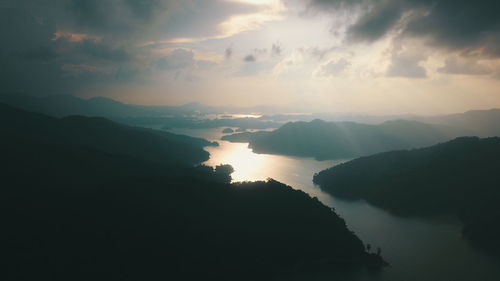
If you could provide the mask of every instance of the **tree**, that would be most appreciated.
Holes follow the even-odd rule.
[[[231,175],[234,171],[234,169],[231,165],[225,164],[220,164],[215,167],[215,174],[219,182],[228,183],[230,183],[232,179]]]

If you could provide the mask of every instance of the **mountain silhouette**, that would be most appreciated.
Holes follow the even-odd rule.
[[[4,136],[21,140],[42,142],[52,144],[76,145],[100,150],[105,152],[129,156],[150,161],[195,164],[208,160],[208,154],[202,147],[216,144],[200,139],[147,129],[128,126],[116,123],[100,117],[94,117],[72,116],[59,119],[35,113],[19,110],[6,105],[0,104],[0,123],[3,129]]]
[[[212,107],[197,103],[190,103],[178,106],[137,105],[131,104],[127,104],[103,97],[96,97],[85,99],[69,95],[51,95],[44,97],[38,97],[26,95],[18,93],[12,94],[5,94],[0,94],[0,102],[14,107],[55,117],[64,117],[73,115],[77,115],[91,117],[104,117],[123,124],[139,126],[150,126],[152,125],[166,129],[175,128],[189,128],[193,129],[206,128],[231,127],[239,127],[247,129],[260,129],[275,128],[279,127],[281,123],[262,120],[255,118],[225,118],[205,119],[199,118],[209,114],[220,114],[226,112],[238,112],[239,108],[229,107]]]
[[[210,111],[209,108],[200,104],[189,104],[182,106],[149,106],[129,104],[124,103],[105,97],[93,97],[88,99],[84,99],[70,95],[50,95],[43,97],[32,96],[20,93],[4,93],[0,95],[0,102],[19,108],[27,110],[41,113],[56,117],[62,117],[70,115],[97,116],[111,118],[140,117],[154,117],[171,116],[177,114],[193,114],[197,111]]]
[[[244,133],[225,136],[221,139],[236,142],[249,142],[249,146],[257,153],[279,154],[308,157],[313,157],[317,159],[344,159],[397,149],[403,149],[426,146],[446,140],[458,133],[446,127],[440,127],[409,120],[398,120],[388,121],[378,125],[363,124],[352,122],[326,122],[318,119],[310,122],[290,122],[271,132]]]
[[[500,190],[498,186],[500,175],[497,170],[500,165],[500,138],[461,137],[448,142],[421,149],[394,151],[359,158],[320,172],[314,176],[314,182],[323,189],[339,197],[349,199],[362,199],[374,205],[401,215],[418,215],[422,216],[447,215],[456,215],[464,222],[464,234],[472,243],[500,256],[500,243],[498,239],[500,232],[500,212],[497,206],[500,199]]]
[[[207,280],[234,280],[235,275],[240,280],[269,280],[320,271],[330,272],[333,276],[354,274],[359,271],[383,266],[384,262],[379,255],[367,253],[361,240],[347,228],[345,222],[335,212],[307,194],[273,180],[230,184],[232,167],[223,164],[215,168],[192,165],[207,158],[201,146],[211,144],[203,140],[121,125],[102,118],[91,118],[78,116],[59,119],[0,105],[0,122],[3,166],[0,196],[3,212],[0,239],[7,242],[2,249],[5,280]]]
[[[465,133],[462,135],[472,135],[482,137],[500,136],[500,109],[491,109],[489,110],[473,110],[463,113],[429,117],[425,118],[419,118],[420,121],[433,124],[444,125],[454,128],[459,129]]]

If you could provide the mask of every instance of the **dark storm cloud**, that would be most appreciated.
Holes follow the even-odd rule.
[[[81,50],[86,54],[98,59],[108,60],[118,62],[124,62],[129,60],[130,56],[127,51],[123,48],[114,48],[102,43],[96,42],[92,40],[84,40],[80,45]]]
[[[19,57],[26,60],[32,60],[49,61],[54,59],[58,57],[59,55],[52,47],[44,46],[37,46],[39,47],[35,47],[19,52]]]
[[[134,15],[139,18],[144,20],[148,20],[152,18],[154,11],[160,9],[164,7],[162,2],[158,0],[125,0],[125,2],[131,9]]]
[[[197,62],[188,51],[177,51],[173,54],[178,57],[167,56],[161,57],[153,52],[155,42],[163,42],[179,37],[213,36],[219,33],[218,25],[232,15],[255,12],[262,8],[257,5],[225,1],[190,0],[186,1],[168,0],[11,0],[0,1],[0,32],[2,39],[0,46],[1,76],[3,81],[1,91],[21,91],[33,94],[68,93],[80,91],[95,84],[112,83],[144,77],[156,69],[170,70],[175,68],[194,67],[205,69],[209,67],[209,63]],[[230,57],[230,51],[225,54]]]
[[[75,90],[79,90],[92,83],[99,83],[115,80],[113,73],[121,64],[129,61],[131,57],[126,49],[120,45],[112,46],[108,40],[95,40],[72,38],[66,36],[58,37],[56,33],[62,30],[70,32],[70,26],[64,18],[68,15],[65,11],[67,2],[56,0],[52,1],[12,1],[0,8],[0,33],[3,39],[0,45],[0,59],[2,63],[0,74],[3,82],[0,91],[5,92],[26,92],[32,94],[46,95],[52,93],[67,93]],[[93,36],[82,34],[78,34],[84,38]]]
[[[74,30],[102,35],[112,36],[116,39],[125,39],[126,33],[134,32],[138,30],[142,30],[153,22],[157,16],[162,16],[162,13],[172,4],[173,0],[108,0],[104,1],[100,0],[63,0],[61,16],[65,13],[64,22]]]
[[[350,29],[352,39],[356,40],[369,41],[373,41],[378,39],[384,35],[389,29],[393,27],[400,18],[403,10],[399,3],[395,3],[392,5],[384,5],[374,6],[371,10],[358,20]]]
[[[478,1],[464,0],[372,0],[358,1],[336,0],[311,0],[311,7],[324,10],[333,9],[351,8],[355,6],[360,7],[361,15],[357,21],[348,29],[348,38],[364,41],[373,41],[379,39],[393,29],[402,18],[407,16],[408,24],[402,29],[402,36],[421,37],[427,38],[432,45],[466,52],[472,49],[478,50],[485,56],[500,56],[500,18],[498,14],[500,7],[500,0],[482,0]]]
[[[0,34],[2,38],[0,45],[0,59],[1,63],[0,72],[0,76],[2,80],[2,85],[0,91],[20,91],[35,92],[41,89],[52,92],[57,92],[64,87],[63,83],[56,82],[61,72],[59,60],[54,59],[59,55],[52,40],[54,30],[56,29],[55,23],[49,19],[40,18],[34,16],[31,7],[24,8],[25,3],[11,1],[3,5],[0,9]]]
[[[500,18],[497,13],[500,9],[500,1],[494,0],[470,1],[461,0],[457,1],[445,0],[441,0],[434,4],[429,10],[429,14],[409,23],[406,32],[409,35],[426,36],[431,36],[433,43],[437,45],[459,49],[480,48],[487,55],[500,56],[500,41],[497,36],[500,36]]]
[[[67,4],[67,8],[72,14],[79,25],[89,26],[94,27],[100,27],[102,28],[108,26],[113,19],[114,14],[108,12],[113,10],[115,10],[111,8],[115,1],[84,0],[86,1],[78,0],[70,0]]]

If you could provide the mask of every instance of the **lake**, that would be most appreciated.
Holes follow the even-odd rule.
[[[430,219],[399,217],[361,201],[346,201],[340,200],[322,191],[311,182],[314,173],[346,161],[317,161],[311,158],[303,158],[253,153],[246,143],[231,143],[220,140],[222,129],[209,129],[195,130],[185,129],[172,132],[200,137],[219,142],[220,146],[205,148],[211,155],[205,165],[231,164],[235,170],[232,176],[234,181],[251,181],[272,178],[316,197],[324,204],[334,208],[339,215],[344,218],[348,226],[352,230],[366,243],[370,243],[373,249],[381,247],[383,257],[392,265],[383,269],[376,274],[358,276],[359,280],[385,280],[398,281],[447,280],[460,281],[464,280],[485,281],[500,281],[500,260],[486,255],[472,247],[462,238],[460,222],[452,218],[434,218]]]

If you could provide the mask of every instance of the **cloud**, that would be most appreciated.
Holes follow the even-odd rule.
[[[86,54],[95,58],[112,61],[119,62],[124,62],[129,60],[130,56],[127,51],[123,48],[114,48],[105,44],[91,40],[87,40],[82,41],[80,48],[82,52]]]
[[[97,66],[82,64],[65,64],[60,68],[64,71],[76,77],[81,75],[85,73],[108,73],[105,69],[97,67]]]
[[[389,5],[376,5],[368,12],[363,16],[354,24],[350,28],[348,38],[355,41],[365,41],[372,42],[384,36],[400,19],[402,15],[402,8],[398,1]]]
[[[59,56],[57,52],[52,48],[47,46],[40,46],[36,47],[30,48],[19,53],[19,57],[26,60],[31,60],[48,61],[52,60],[58,57]]]
[[[157,68],[164,70],[177,70],[186,68],[194,65],[195,63],[194,57],[194,53],[191,51],[183,49],[175,49],[169,54],[159,59],[156,63]]]
[[[212,61],[206,60],[197,60],[196,63],[197,68],[201,70],[208,70],[216,66],[218,64]]]
[[[275,63],[268,60],[266,61],[262,60],[264,61],[260,61],[249,63],[244,64],[240,69],[232,74],[233,77],[244,77],[257,76],[266,77],[267,74],[272,70],[275,65]]]
[[[256,57],[253,55],[249,55],[245,56],[243,60],[246,62],[254,62],[256,61]]]
[[[152,18],[155,12],[155,11],[160,10],[165,7],[164,2],[157,0],[125,0],[124,3],[128,5],[132,12],[136,17],[140,19],[147,20]]]
[[[340,59],[333,60],[321,66],[319,73],[320,76],[337,76],[343,73],[345,69],[349,67],[351,63],[346,59],[344,58],[338,58]]]
[[[106,1],[96,0],[73,0],[57,1],[54,3],[60,3],[59,8],[58,20],[71,29],[79,31],[83,33],[88,33],[114,37],[115,41],[124,39],[132,33],[136,36],[141,34],[147,36],[151,32],[156,33],[155,26],[159,18],[169,19],[167,9],[172,9],[174,12],[183,6],[175,4],[173,0],[110,0]]]
[[[338,49],[337,47],[328,47],[324,48],[318,47],[313,47],[303,50],[319,60],[322,60],[330,54]]]
[[[386,51],[389,63],[386,72],[386,76],[391,77],[418,78],[427,78],[427,70],[420,64],[428,59],[429,55],[427,48],[415,40],[403,40],[400,38],[392,40],[391,45]]]
[[[268,50],[266,49],[268,48],[254,48],[253,51],[256,55],[262,55],[266,54]]]
[[[495,71],[489,67],[479,63],[475,60],[454,56],[452,57],[448,57],[445,61],[443,66],[436,70],[441,73],[452,74],[477,75],[484,75],[491,74]]]
[[[280,56],[282,52],[283,51],[281,46],[278,44],[273,44],[271,48],[271,53],[276,56]]]
[[[426,7],[427,13],[409,23],[406,29],[406,33],[410,36],[429,36],[432,43],[437,45],[451,48],[464,50],[469,49],[481,49],[484,55],[500,56],[500,52],[498,36],[500,35],[500,17],[498,17],[498,11],[500,8],[500,2],[493,0],[474,1],[464,0],[441,0],[436,3]]]
[[[433,46],[466,52],[474,51],[483,56],[500,56],[500,18],[497,13],[500,8],[500,2],[496,0],[473,1],[467,0],[374,0],[357,1],[336,0],[313,0],[309,3],[313,10],[336,11],[344,9],[356,10],[358,14],[357,20],[348,29],[348,38],[360,41],[372,42],[381,38],[393,30],[399,29],[400,36],[413,38],[417,37],[424,39]]]
[[[217,37],[223,33],[227,37],[243,31],[258,28],[264,23],[275,19],[280,10],[279,6],[273,5],[260,6],[241,2],[194,0],[185,1],[171,0],[59,0],[50,1],[24,0],[22,1],[10,1],[8,5],[11,13],[25,12],[35,15],[38,19],[53,22],[59,27],[53,32],[63,32],[74,35],[83,34],[107,39],[116,43],[143,43],[159,41],[164,42],[184,38],[192,38]],[[248,19],[241,19],[244,15]]]
[[[96,42],[101,41],[99,40],[103,39],[97,36],[93,36],[88,34],[80,33],[75,33],[60,31],[56,31],[58,32],[54,32],[54,36],[52,40],[56,41],[59,40],[64,39],[70,42],[75,43],[82,42],[86,40],[90,40]]]
[[[243,3],[220,1],[192,0],[187,1],[167,0],[60,0],[48,1],[25,0],[21,1],[4,1],[0,6],[0,31],[4,39],[0,45],[0,59],[2,63],[0,74],[5,81],[3,91],[22,91],[34,94],[61,93],[71,93],[98,85],[129,79],[133,80],[155,72],[155,69],[168,70],[192,67],[199,69],[209,69],[215,59],[209,58],[199,58],[199,63],[195,58],[197,53],[180,48],[170,54],[159,55],[155,50],[165,46],[151,44],[151,42],[164,42],[180,36],[191,37],[213,36],[220,33],[220,24],[230,19],[235,15],[249,15],[270,10],[268,6],[264,7]],[[265,17],[258,20],[258,26],[267,21]]]
[[[312,15],[300,14],[308,1],[294,0],[109,0],[56,0],[50,1],[28,0],[17,1],[10,0],[0,3],[0,31],[3,36],[0,52],[2,91],[17,91],[35,94],[64,93],[93,95],[100,94],[126,98],[125,92],[136,102],[145,97],[163,103],[184,102],[191,98],[213,102],[213,97],[231,96],[236,103],[248,98],[239,93],[247,92],[249,84],[264,90],[248,99],[258,103],[258,99],[268,102],[266,94],[283,91],[282,97],[300,96],[304,92],[314,92],[315,97],[328,99],[332,91],[331,79],[317,79],[318,74],[324,77],[342,76],[349,79],[335,79],[337,92],[375,92],[381,76],[421,78],[439,73],[477,75],[479,77],[445,77],[455,86],[480,81],[489,94],[499,81],[486,81],[498,75],[500,37],[495,26],[499,19],[475,11],[482,11],[475,2],[453,1],[458,7],[450,7],[452,1],[446,0],[420,0],[310,0]],[[433,93],[446,91],[436,88],[435,78],[424,82],[409,79],[384,79],[384,87],[399,92],[411,83],[430,84],[429,89],[413,89]],[[497,5],[491,1],[479,2],[487,4],[492,14]],[[405,41],[404,48],[397,49],[398,40]],[[266,81],[273,87],[262,87]],[[309,17],[319,13],[328,13],[315,17]],[[470,92],[478,92],[474,86]]]
[[[214,39],[223,39],[248,31],[256,30],[262,27],[267,23],[284,19],[283,12],[287,10],[280,0],[274,0],[257,5],[251,1],[205,1],[205,3],[224,3],[225,6],[246,7],[245,11],[238,12],[230,14],[221,21],[216,24],[215,31],[210,34],[188,37],[184,36],[180,37],[176,37],[169,40],[166,42],[173,43],[191,43],[204,41]],[[214,13],[218,12],[220,9],[214,9]],[[205,13],[206,7],[201,7]],[[202,6],[207,6],[207,4],[203,4]],[[198,26],[197,28],[201,29],[203,28]],[[199,16],[206,16],[204,14]]]
[[[387,71],[387,76],[394,77],[417,78],[426,78],[427,76],[425,68],[424,68],[418,64],[425,59],[423,56],[414,54],[408,54],[402,53],[404,54],[395,55],[392,57],[390,65]]]

